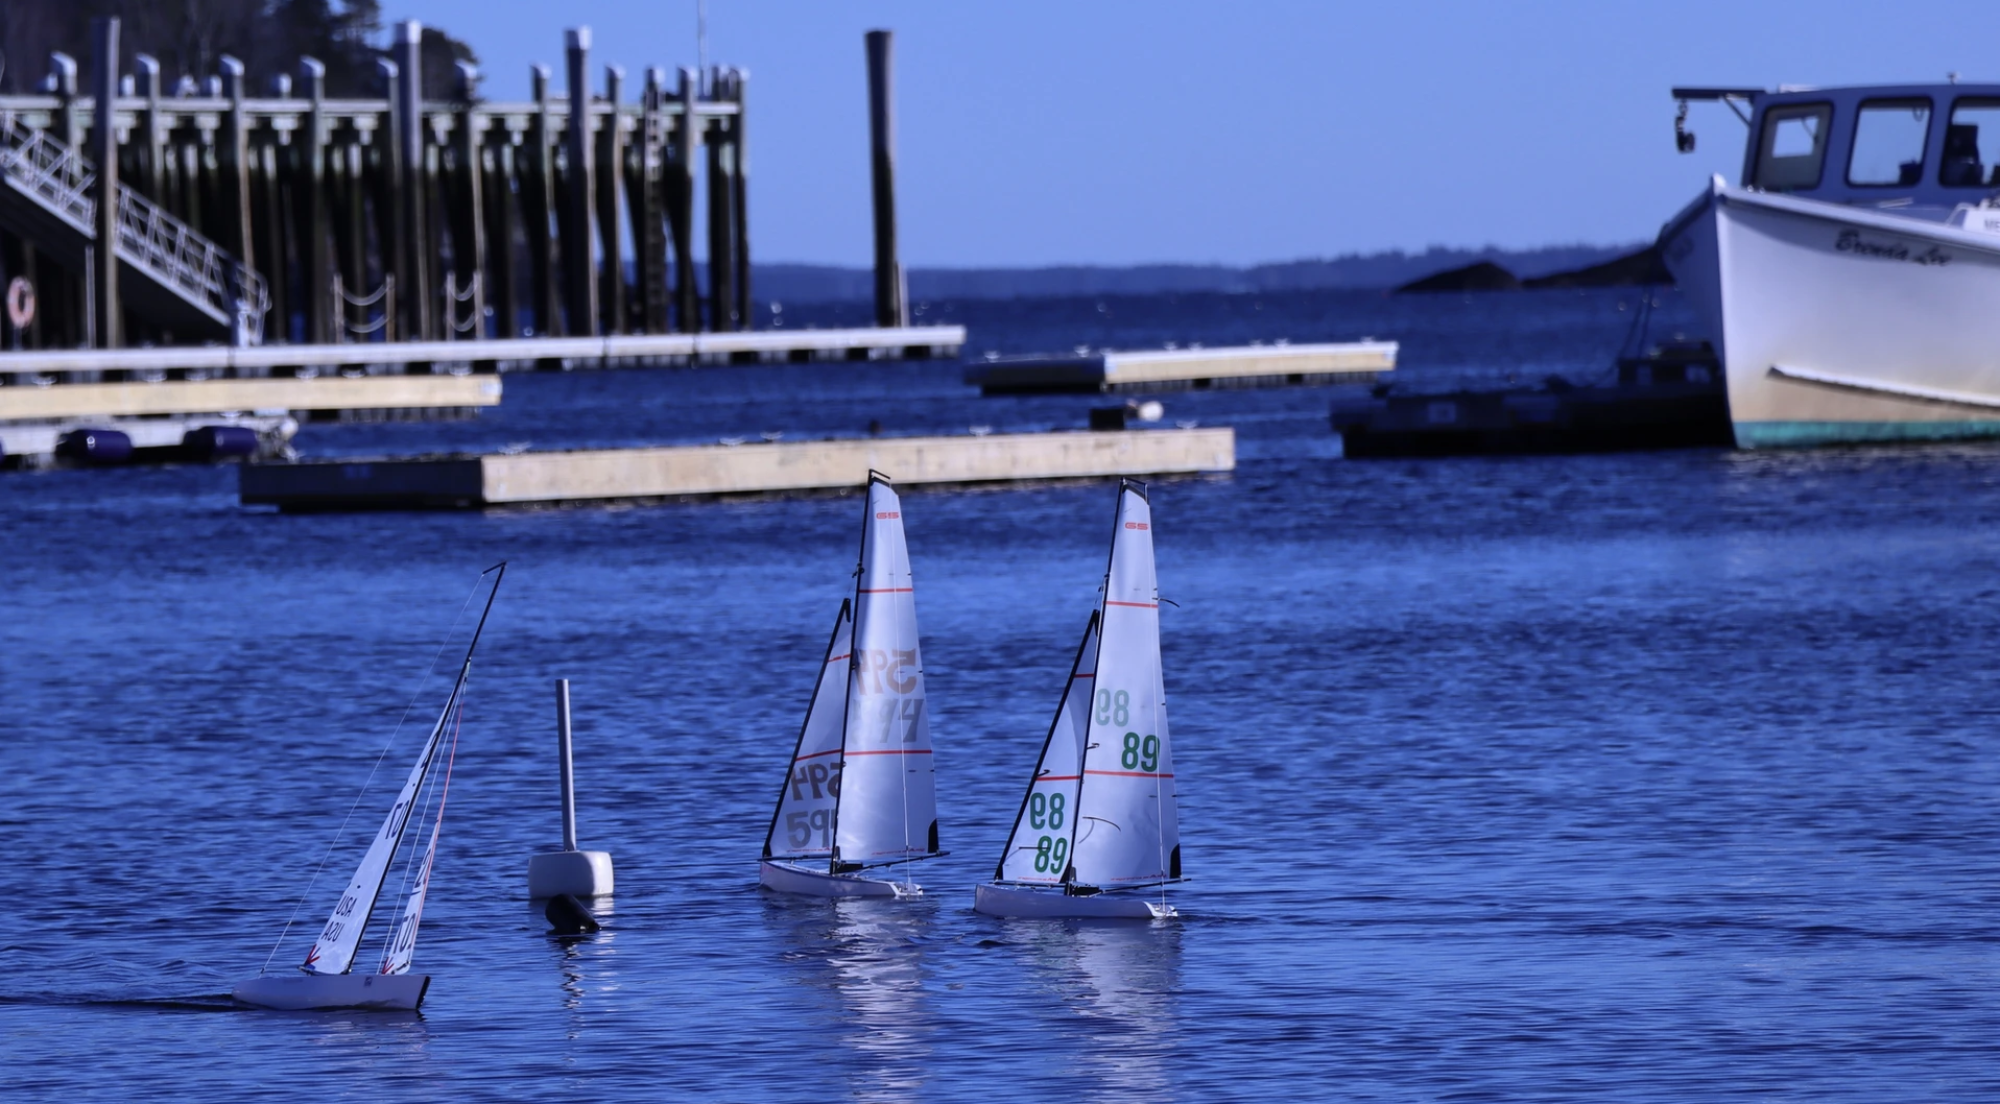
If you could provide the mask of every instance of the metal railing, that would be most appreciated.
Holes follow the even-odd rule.
[[[115,221],[117,256],[163,284],[230,322],[242,344],[260,345],[269,299],[264,277],[235,260],[217,244],[122,183],[118,188]],[[10,114],[0,115],[0,177],[85,235],[95,237],[94,169],[80,153],[45,132],[27,127]]]

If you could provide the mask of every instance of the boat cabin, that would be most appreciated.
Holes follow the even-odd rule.
[[[1782,87],[1779,91],[1719,88],[1674,88],[1673,94],[1680,104],[1675,126],[1681,152],[1692,152],[1695,136],[1685,128],[1688,102],[1719,101],[1730,107],[1750,128],[1740,183],[1745,187],[1855,205],[1951,210],[1962,204],[1975,204],[2000,191],[2000,84],[1973,85],[1954,83],[1823,88]]]

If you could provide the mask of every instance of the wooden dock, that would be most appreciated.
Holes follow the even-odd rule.
[[[0,422],[50,421],[147,417],[240,411],[314,416],[353,411],[466,411],[501,403],[502,382],[494,376],[432,375],[294,378],[175,380],[0,387]]]
[[[620,362],[665,361],[684,363],[839,360],[955,356],[967,337],[963,325],[892,328],[808,329],[709,334],[671,334],[347,344],[176,347],[113,350],[73,349],[0,353],[0,388],[25,375],[75,376],[80,373],[198,372],[234,376],[284,374],[304,368],[383,366],[398,370],[447,364],[521,368],[610,365]]]
[[[1233,471],[1235,464],[1234,430],[1225,428],[829,440],[812,442],[693,446],[395,459],[365,459],[245,466],[240,475],[240,500],[247,505],[274,505],[286,511],[487,507],[500,505],[667,499],[823,490],[865,486],[870,468],[885,473],[901,485],[985,483]]]
[[[1290,386],[1369,382],[1395,367],[1399,344],[1366,340],[1358,342],[1293,345],[1288,344],[1092,353],[996,359],[969,367],[963,377],[986,395],[1068,393],[1097,393]]]
[[[49,53],[45,78],[30,71],[41,59],[7,57],[9,76],[39,92],[0,95],[0,288],[19,277],[38,304],[9,343],[42,349],[282,342],[420,344],[454,339],[741,333],[754,329],[750,219],[747,72],[737,67],[594,69],[589,27],[566,32],[561,71],[532,66],[530,100],[509,102],[481,97],[479,69],[461,60],[443,72],[419,22],[398,22],[372,76],[330,71],[320,59],[241,61],[223,53],[213,74],[185,72],[192,58],[151,19],[128,28],[112,16],[93,19],[89,39]],[[891,36],[878,30],[867,36],[878,325],[899,329],[909,322],[895,232]]]

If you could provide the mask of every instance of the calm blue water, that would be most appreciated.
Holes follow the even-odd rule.
[[[1234,476],[1155,484],[1160,577],[1187,871],[1176,925],[1100,926],[994,921],[969,912],[971,885],[990,872],[1100,578],[1112,491],[1103,485],[909,493],[904,500],[927,661],[947,857],[921,869],[922,901],[827,904],[759,892],[753,858],[855,553],[857,497],[512,512],[287,517],[237,507],[231,469],[10,473],[0,481],[0,856],[0,1073],[9,1099],[248,1098],[703,1100],[1267,1099],[1956,1101],[2000,1098],[2000,888],[1993,728],[2000,699],[2000,448],[1358,463],[1337,459],[1319,390],[1167,395],[1168,418],[1239,425],[1243,460]],[[481,567],[513,563],[477,667],[417,966],[435,978],[423,1015],[233,1012],[217,997],[262,964],[406,704],[421,700],[350,834],[371,832],[445,683],[422,677]],[[843,433],[1081,424],[1088,398],[978,400],[949,365],[835,365],[509,377],[503,410],[461,424],[307,428],[307,454]],[[1633,292],[1387,298],[1361,295],[936,305],[976,328],[972,351],[1251,338],[1398,337],[1417,379],[1597,372],[1622,341]],[[562,946],[523,897],[526,857],[558,837],[551,682],[574,680],[582,841],[615,855],[620,889],[596,938]],[[338,846],[275,964],[296,962],[360,853],[358,837]]]

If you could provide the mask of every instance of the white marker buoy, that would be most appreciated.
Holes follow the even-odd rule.
[[[581,898],[612,894],[614,885],[613,864],[608,852],[579,850],[577,846],[569,693],[569,680],[560,678],[557,683],[559,753],[562,806],[562,851],[532,854],[527,872],[531,899],[544,899],[566,894]]]

